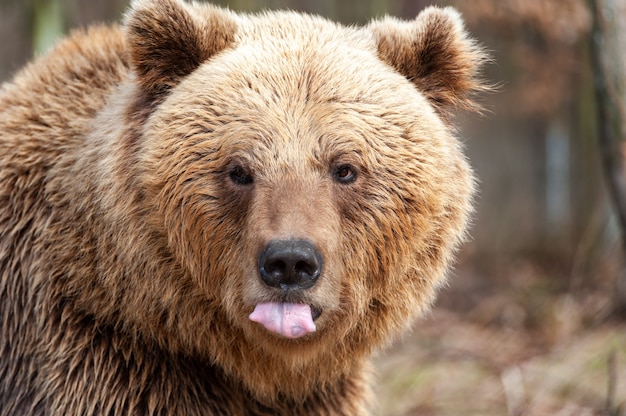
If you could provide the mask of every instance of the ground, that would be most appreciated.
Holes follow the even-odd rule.
[[[410,336],[379,357],[376,361],[379,379],[377,394],[381,403],[381,415],[459,416],[504,416],[626,416],[626,322],[610,315],[611,287],[600,282],[573,290],[569,285],[571,274],[563,273],[559,276],[532,262],[522,261],[507,268],[485,271],[461,266],[431,313],[416,324]]]

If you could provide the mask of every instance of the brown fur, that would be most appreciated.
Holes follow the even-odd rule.
[[[472,106],[468,94],[483,87],[475,76],[485,56],[465,34],[457,13],[450,9],[429,9],[409,23],[386,18],[362,28],[345,28],[321,18],[286,12],[242,16],[207,5],[185,4],[175,0],[136,0],[122,27],[101,27],[75,33],[31,64],[0,90],[0,406],[3,414],[154,414],[162,415],[253,414],[365,414],[371,409],[368,356],[404,330],[431,303],[465,231],[474,187],[472,174],[444,115],[455,106]],[[315,333],[293,340],[280,338],[247,318],[256,303],[275,300],[277,295],[262,284],[257,273],[257,254],[269,241],[281,238],[302,238],[314,242],[324,257],[324,271],[317,284],[305,292],[287,295],[289,301],[308,303],[322,310]],[[334,167],[350,163],[357,172],[356,182],[344,185],[331,179]],[[234,166],[243,167],[255,180],[247,187],[228,179]]]

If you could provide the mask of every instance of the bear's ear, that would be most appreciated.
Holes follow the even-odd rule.
[[[164,93],[179,82],[181,78],[191,73],[207,59],[224,49],[233,42],[237,26],[231,15],[227,12],[209,5],[190,5],[178,0],[134,0],[128,13],[125,18],[125,34],[132,65],[137,75],[139,83],[150,96],[155,97]]]
[[[427,7],[414,20],[408,22],[388,17],[370,23],[369,27],[375,38],[379,57],[415,84],[420,91],[429,99],[439,111],[445,114],[453,107],[460,107],[468,109],[479,110],[479,106],[471,98],[473,92],[489,89],[481,80],[479,76],[480,68],[487,58],[486,54],[466,33],[460,14],[452,8]]]

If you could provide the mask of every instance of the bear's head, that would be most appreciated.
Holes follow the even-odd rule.
[[[150,230],[163,241],[162,251],[176,272],[156,279],[167,300],[146,308],[157,316],[164,307],[171,319],[145,319],[142,330],[168,348],[206,357],[241,379],[258,396],[304,391],[308,385],[353,371],[373,349],[383,345],[430,305],[466,229],[474,187],[474,179],[447,116],[458,107],[474,108],[471,94],[483,87],[477,75],[485,54],[466,34],[459,16],[453,9],[428,8],[412,21],[383,18],[360,28],[342,26],[319,17],[287,12],[240,15],[208,5],[188,4],[173,0],[136,0],[125,20],[125,34],[133,73],[134,97],[127,110],[133,127],[128,131],[137,155],[136,171]]]

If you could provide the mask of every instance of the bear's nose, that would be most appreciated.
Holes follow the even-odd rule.
[[[261,278],[268,286],[278,288],[285,290],[290,289],[307,289],[311,287],[315,284],[321,273],[322,267],[322,257],[313,244],[305,240],[277,240],[269,243],[259,255],[259,269]]]

